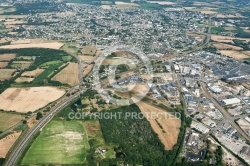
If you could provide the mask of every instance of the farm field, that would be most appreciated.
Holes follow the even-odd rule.
[[[81,51],[83,55],[91,55],[92,56],[96,54],[97,50],[95,46],[84,46]]]
[[[250,51],[237,51],[225,50],[224,50],[217,51],[223,55],[238,59],[242,59],[249,58],[250,56]]]
[[[33,81],[34,78],[24,77],[19,77],[14,81],[18,83],[29,82]]]
[[[8,62],[0,62],[0,68],[5,68],[8,64]]]
[[[22,76],[32,77],[36,77],[44,71],[44,69],[36,69],[32,71],[27,71],[23,73],[22,72]]]
[[[22,44],[8,45],[0,46],[0,49],[11,49],[26,48],[46,48],[55,49],[59,49],[65,44],[57,42],[53,42],[51,43],[47,43],[31,44]]]
[[[14,132],[14,133],[7,136],[0,140],[0,158],[5,158],[8,152],[11,147],[15,142],[18,138],[20,136],[21,132]]]
[[[166,150],[171,150],[173,147],[177,142],[179,131],[180,125],[181,127],[181,122],[179,119],[175,118],[173,118],[173,115],[159,108],[153,106],[144,102],[138,102],[137,104],[140,109],[150,123],[154,131],[158,134],[159,138],[164,145]],[[146,114],[150,114],[154,115],[155,114],[158,113],[163,116],[160,117],[162,118],[152,118]]]
[[[9,128],[13,126],[19,122],[24,118],[24,116],[19,114],[6,112],[0,112],[0,131],[4,131]],[[9,120],[6,120],[7,119]]]
[[[17,56],[14,54],[0,54],[0,61],[9,61],[15,58]]]
[[[216,43],[212,45],[214,46],[214,47],[219,50],[243,50],[243,48],[236,46],[231,45],[222,43]]]
[[[91,71],[94,65],[92,64],[89,65],[85,68],[83,73],[83,77],[86,77]]]
[[[94,60],[96,58],[92,56],[79,56],[80,59],[84,62],[90,62]]]
[[[33,81],[34,83],[38,83],[42,82],[57,70],[58,70],[61,65],[63,64],[61,63],[58,64],[49,66],[49,67],[36,77]]]
[[[80,122],[76,121],[65,121],[53,120],[45,127],[29,149],[22,161],[22,165],[51,164],[82,164],[86,160],[87,152],[89,148],[88,140],[86,131],[84,127]]]
[[[230,43],[234,44],[233,40],[236,39],[241,40],[245,40],[243,41],[249,42],[250,40],[250,38],[241,38],[233,37],[223,36],[215,35],[211,35],[211,40],[218,42],[225,43]]]
[[[67,67],[62,70],[52,78],[52,80],[62,82],[62,83],[66,83],[70,85],[77,85],[79,84],[78,75],[79,71],[78,68],[78,64],[76,63],[69,63]]]
[[[19,112],[26,113],[30,111],[32,112],[47,105],[48,104],[58,99],[62,96],[64,95],[65,91],[54,87],[32,87],[30,88],[9,88],[3,92],[0,96],[0,109],[2,109],[8,111],[13,110]]]
[[[17,70],[15,69],[0,69],[0,81],[7,80],[11,78],[13,73]]]
[[[25,69],[29,67],[33,62],[31,61],[14,61],[11,63],[11,67],[21,69]]]

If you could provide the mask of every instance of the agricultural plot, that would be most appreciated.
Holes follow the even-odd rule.
[[[173,147],[177,142],[178,137],[179,133],[179,128],[180,130],[181,123],[180,119],[178,119],[174,117],[169,113],[159,108],[153,106],[144,102],[138,102],[137,104],[140,109],[150,123],[154,131],[158,134],[159,138],[164,145],[166,150],[171,150]],[[160,115],[162,116],[157,116],[157,118],[151,118],[154,117],[150,115]]]
[[[14,133],[7,136],[0,140],[0,158],[5,158],[9,150],[18,138],[20,136],[21,132],[14,132]]]
[[[49,66],[45,71],[44,71],[36,77],[33,81],[33,83],[38,83],[42,82],[46,79],[50,77],[49,76],[55,72],[55,71],[59,69],[59,67],[63,64],[61,63],[59,64]]]
[[[224,50],[220,50],[219,53],[221,53],[223,55],[238,59],[242,59],[249,58],[250,56],[250,52],[248,51],[238,51]]]
[[[36,77],[44,71],[44,69],[36,69],[32,71],[27,71],[23,73],[22,72],[22,76],[31,77]]]
[[[32,87],[30,88],[9,88],[3,92],[0,96],[0,109],[8,111],[12,111],[11,110],[24,113],[31,111],[32,112],[37,110],[58,99],[62,96],[64,95],[65,91],[54,87]]]
[[[14,61],[11,63],[11,67],[18,69],[25,69],[29,67],[33,62],[31,61]]]
[[[95,58],[92,56],[80,56],[78,57],[82,60],[80,61],[86,62],[90,62],[94,61]]]
[[[22,165],[53,164],[82,164],[86,160],[87,152],[89,148],[88,140],[87,138],[87,134],[84,127],[80,122],[76,121],[61,121],[53,120],[45,127],[29,149],[22,161]]]
[[[52,42],[50,43],[46,43],[30,44],[22,44],[8,45],[0,46],[1,49],[13,49],[28,48],[44,48],[55,49],[59,49],[65,44],[57,42]]]
[[[14,54],[0,54],[0,61],[9,61],[15,58],[17,56]]]
[[[65,83],[71,85],[78,85],[79,83],[78,75],[79,73],[78,64],[76,63],[69,63],[67,67],[62,70],[52,78],[52,80],[62,82],[60,83]]]
[[[17,69],[0,69],[0,81],[7,80],[11,79],[13,74],[16,70]]]
[[[18,83],[29,82],[33,81],[34,78],[24,77],[19,77],[14,81]]]
[[[89,55],[94,56],[96,54],[97,50],[95,46],[85,46],[81,49],[83,50],[81,51],[83,55]]]
[[[19,114],[6,112],[0,112],[0,131],[4,131],[9,128],[13,126],[19,122],[24,118],[24,116]]]
[[[0,68],[5,68],[8,64],[8,62],[0,62]]]
[[[41,65],[39,66],[45,68],[46,68],[53,65],[57,65],[62,63],[62,61],[58,60],[54,60],[56,61],[51,61],[44,63]]]
[[[85,68],[83,73],[83,77],[86,77],[91,71],[94,65],[91,64],[89,65]]]
[[[214,46],[214,47],[219,50],[243,50],[243,48],[236,46],[231,45],[222,43],[216,43],[212,45]]]

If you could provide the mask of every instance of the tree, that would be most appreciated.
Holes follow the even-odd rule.
[[[41,112],[38,112],[36,118],[36,120],[38,120],[42,118],[43,116]]]

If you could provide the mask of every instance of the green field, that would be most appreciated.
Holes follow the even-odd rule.
[[[34,83],[38,83],[43,82],[47,77],[48,79],[50,75],[54,73],[52,72],[54,72],[63,64],[61,63],[57,63],[59,64],[52,65],[48,67],[48,68],[35,78],[32,82]]]
[[[52,65],[57,65],[62,63],[62,61],[58,60],[54,60],[56,61],[51,61],[44,63],[41,65],[39,66],[42,67],[48,67]]]
[[[0,131],[3,131],[13,126],[18,123],[23,119],[24,119],[24,115],[16,114],[17,113],[4,112],[0,112]]]
[[[81,164],[85,161],[89,147],[86,131],[84,127],[80,122],[76,121],[66,121],[52,120],[43,130],[40,134],[36,139],[27,152],[22,161],[22,165],[46,164]]]

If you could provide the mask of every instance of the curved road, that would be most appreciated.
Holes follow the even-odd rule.
[[[29,131],[19,143],[15,149],[13,150],[11,154],[6,161],[4,165],[7,166],[15,166],[17,161],[19,157],[22,153],[23,151],[26,147],[28,142],[34,135],[36,133],[45,126],[46,123],[50,121],[50,120],[55,114],[66,106],[72,101],[80,96],[80,94],[79,92],[74,95],[70,97],[65,101],[58,106],[58,107],[53,110],[52,110],[47,114],[33,127],[31,131]]]

